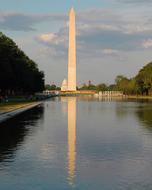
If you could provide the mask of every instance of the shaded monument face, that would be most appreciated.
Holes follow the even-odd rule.
[[[69,29],[69,44],[68,61],[68,91],[76,91],[76,38],[75,21],[75,13],[73,7],[70,12]]]

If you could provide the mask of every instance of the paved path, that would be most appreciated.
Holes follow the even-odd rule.
[[[43,103],[41,102],[37,102],[35,103],[31,103],[29,106],[29,104],[22,107],[23,108],[16,109],[12,111],[5,113],[0,114],[0,123],[4,122],[5,121],[18,115],[22,113],[35,107]]]

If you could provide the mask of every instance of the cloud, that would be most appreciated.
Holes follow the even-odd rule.
[[[42,34],[36,37],[35,40],[40,43],[47,47],[47,53],[49,50],[50,55],[56,57],[61,57],[66,56],[67,52],[68,42],[67,27],[64,28],[60,31],[57,33],[52,33]]]
[[[119,51],[114,49],[103,49],[102,52],[103,54],[110,55],[118,55]]]
[[[150,4],[152,4],[152,0],[117,0],[118,2],[123,3],[129,4],[133,4],[138,5],[136,4],[140,5],[138,4],[142,5],[146,5],[146,6]]]
[[[144,41],[142,45],[145,49],[152,48],[152,39],[147,39],[149,40]]]
[[[106,10],[99,9],[95,10],[92,10],[78,13],[77,20],[77,49],[79,57],[90,57],[97,56],[95,57],[108,56],[110,55],[115,57],[120,55],[120,52],[133,51],[140,50],[146,46],[141,45],[146,38],[152,39],[152,27],[151,22],[147,16],[143,15],[133,14],[131,17],[131,13],[128,18],[121,16],[121,14],[111,10]],[[62,27],[57,33],[42,34],[36,37],[36,40],[46,46],[50,49],[54,56],[67,56],[68,40],[68,29],[66,23],[64,27]],[[130,19],[133,17],[138,19]]]
[[[62,42],[62,40],[60,40],[56,34],[52,33],[48,34],[43,34],[36,38],[39,40],[39,41],[45,44],[49,44],[47,45],[52,44],[58,45],[61,41]]]
[[[18,31],[32,31],[36,30],[36,29],[35,25],[46,22],[51,21],[65,21],[66,19],[66,15],[64,14],[37,14],[37,15],[18,13],[4,13],[0,12],[0,23],[1,29],[7,30]]]

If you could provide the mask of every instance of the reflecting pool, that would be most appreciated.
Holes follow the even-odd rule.
[[[152,190],[152,102],[148,100],[133,101],[106,99],[97,99],[87,96],[82,97],[64,97],[51,99],[45,102],[40,106],[2,124],[0,124],[0,190],[51,190],[66,190],[70,189],[87,190]]]

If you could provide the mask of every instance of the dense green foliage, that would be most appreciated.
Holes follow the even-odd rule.
[[[141,69],[136,77],[137,87],[138,85],[138,90],[141,94],[145,94],[147,95],[151,93],[152,89],[152,62],[151,62]]]
[[[43,72],[39,71],[39,70],[35,62],[30,59],[29,58],[29,57],[25,55],[23,51],[19,49],[15,43],[9,38],[4,35],[4,34],[0,33],[0,90],[1,94],[13,94],[32,93],[36,92],[41,91],[44,89],[44,76]]]
[[[115,83],[116,82],[115,88],[118,90],[122,90],[125,94],[133,94],[146,95],[150,95],[152,90],[152,62],[142,68],[135,77],[131,79],[127,79],[126,77],[122,76],[117,76]]]
[[[83,86],[77,90],[89,90],[102,91],[108,90],[108,89],[107,85],[103,83],[101,84],[96,85],[89,83],[91,84],[85,85],[87,84],[83,84]]]
[[[121,75],[120,75],[116,77],[115,82],[114,90],[122,91],[125,92],[123,93],[127,95],[128,94],[132,94],[130,95],[141,93],[138,91],[137,80],[136,82],[135,78],[129,79],[128,78]]]
[[[45,90],[51,90],[49,91],[57,90],[61,90],[61,88],[56,86],[55,84],[50,85],[48,84],[45,85]]]

